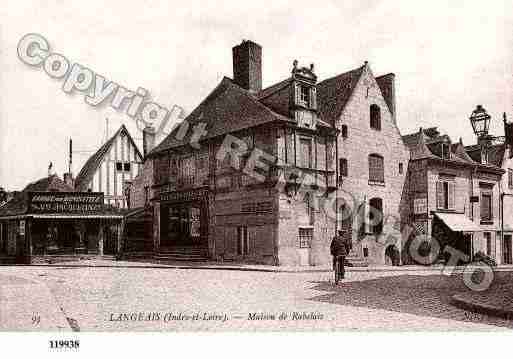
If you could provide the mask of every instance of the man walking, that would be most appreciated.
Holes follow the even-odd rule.
[[[341,236],[335,236],[332,241],[330,247],[330,251],[333,258],[333,266],[335,273],[335,284],[338,284],[338,279],[344,279],[345,273],[344,263],[347,252],[346,244]]]

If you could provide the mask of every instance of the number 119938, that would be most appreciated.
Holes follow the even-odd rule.
[[[80,341],[78,340],[49,340],[49,349],[58,350],[77,350],[79,349]]]

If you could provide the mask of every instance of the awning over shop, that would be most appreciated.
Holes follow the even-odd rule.
[[[445,213],[435,212],[434,215],[444,222],[452,231],[459,232],[478,232],[483,230],[480,227],[469,219],[465,214],[459,213]]]

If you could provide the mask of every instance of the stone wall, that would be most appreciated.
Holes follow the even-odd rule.
[[[334,218],[321,205],[312,208],[313,214],[311,218],[307,208],[307,204],[304,199],[304,194],[300,193],[295,195],[282,192],[277,195],[279,199],[278,252],[279,265],[309,265],[313,266],[324,265],[329,265],[332,260],[330,252],[330,247],[331,241],[335,233],[336,223]],[[300,228],[313,229],[313,237],[310,248],[300,248],[299,233]]]
[[[372,198],[381,198],[383,202],[383,215],[385,219],[395,218],[401,224],[401,198],[403,193],[409,157],[409,152],[402,140],[400,132],[368,65],[360,79],[340,118],[336,123],[336,127],[340,130],[342,125],[346,125],[348,130],[348,138],[342,138],[339,134],[338,143],[338,157],[347,159],[348,176],[343,178],[343,182],[339,187],[339,198],[352,198],[350,206],[366,203]],[[366,259],[369,263],[384,264],[386,246],[369,237],[363,243],[358,243],[357,230],[353,227],[353,245],[354,255],[364,257],[364,247],[367,255]],[[378,154],[384,158],[384,183],[369,183],[369,154]],[[381,113],[381,130],[376,130],[370,127],[370,107],[374,104],[378,105]],[[402,174],[398,169],[402,163]]]
[[[240,190],[220,193],[215,196],[213,207],[215,217],[213,229],[211,233],[214,237],[215,258],[218,260],[241,261],[252,263],[261,263],[273,265],[277,264],[277,250],[276,246],[277,232],[277,204],[275,192],[272,188],[260,188],[254,189],[244,188]],[[249,248],[247,254],[238,253],[238,227],[247,227]]]

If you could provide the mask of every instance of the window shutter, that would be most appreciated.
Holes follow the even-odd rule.
[[[365,233],[371,233],[370,218],[369,202],[368,204],[367,200],[364,205],[364,214],[363,219],[364,217],[364,223]]]
[[[300,102],[300,87],[297,83],[294,87],[295,91],[295,103],[296,105],[300,104],[301,100]]]
[[[455,183],[453,182],[449,182],[448,185],[448,208],[454,210],[455,208]]]
[[[444,206],[444,199],[443,186],[443,182],[438,181],[436,184],[436,192],[437,204],[437,208],[443,208]]]

